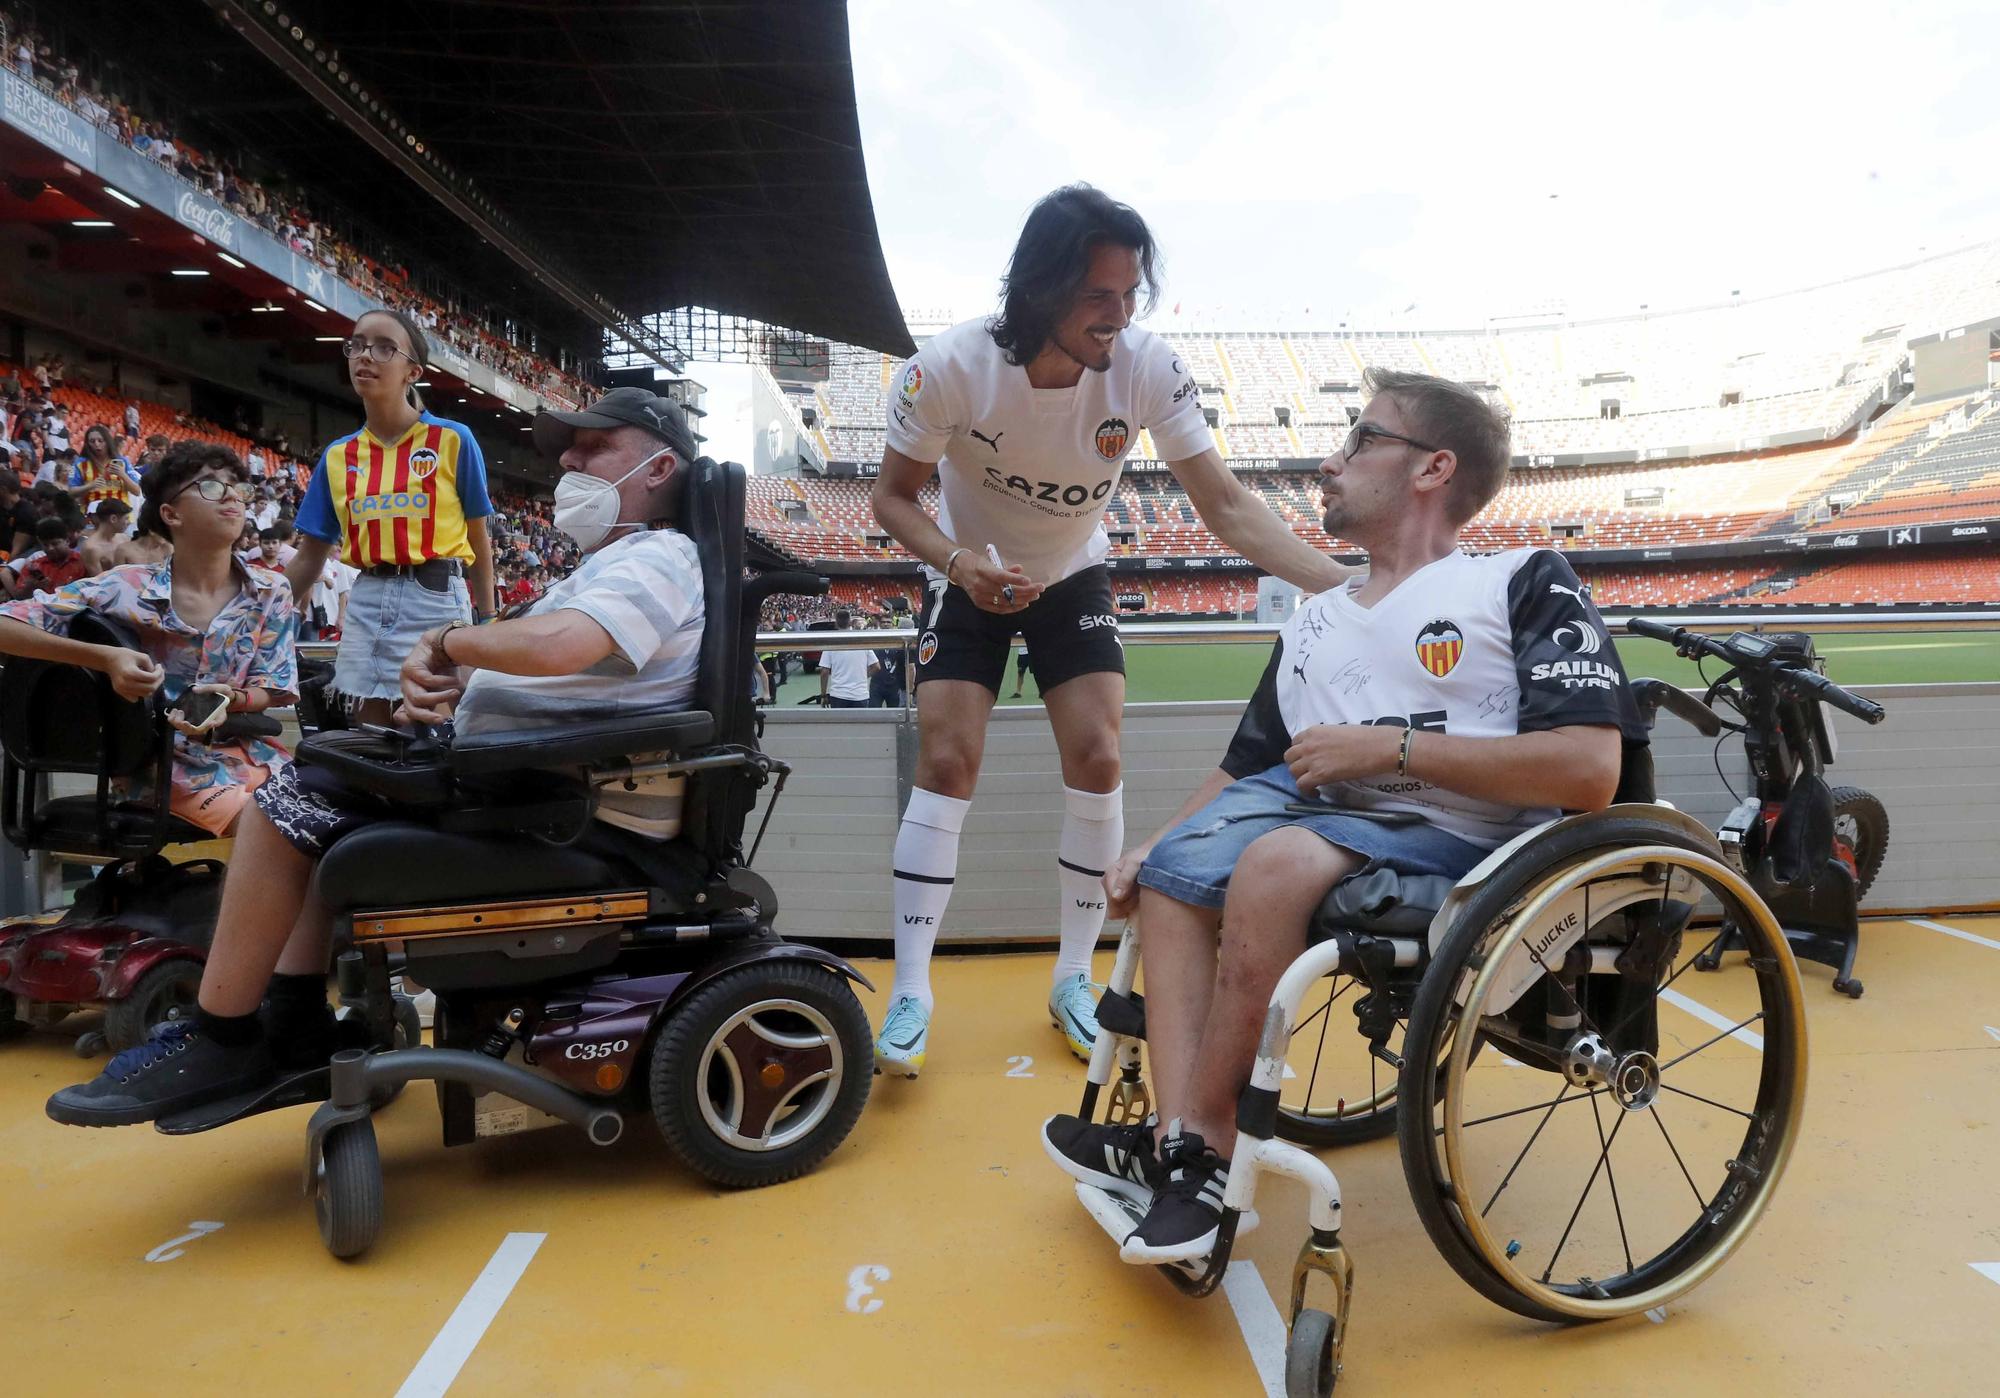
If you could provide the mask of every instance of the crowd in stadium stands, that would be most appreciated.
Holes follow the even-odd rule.
[[[155,114],[135,111],[110,87],[81,71],[74,56],[58,52],[48,40],[0,6],[0,48],[18,76],[33,83],[110,136],[151,159],[287,245],[387,305],[409,312],[434,336],[528,389],[579,404],[594,395],[586,381],[511,341],[502,328],[508,322],[498,314],[475,308],[455,296],[442,301],[415,288],[403,259],[390,250],[367,253],[308,204],[303,193],[249,177],[235,162],[191,145],[188,133]]]

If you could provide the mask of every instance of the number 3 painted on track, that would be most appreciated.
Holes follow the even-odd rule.
[[[884,1303],[880,1298],[873,1295],[873,1283],[891,1280],[891,1272],[887,1267],[877,1264],[863,1264],[855,1267],[848,1275],[849,1288],[845,1301],[846,1310],[858,1314],[872,1314],[881,1309]]]

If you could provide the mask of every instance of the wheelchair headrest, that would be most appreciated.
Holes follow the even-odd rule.
[[[747,743],[751,733],[751,710],[747,659],[741,654],[739,618],[743,604],[746,474],[742,465],[700,457],[686,468],[678,527],[694,542],[702,565],[706,613],[694,706],[711,714],[716,726],[715,741],[723,743]]]

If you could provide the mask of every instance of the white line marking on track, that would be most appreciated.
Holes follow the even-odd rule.
[[[1747,1028],[1734,1028],[1736,1022],[1681,993],[1668,988],[1660,991],[1660,999],[1719,1030],[1732,1030],[1731,1037],[1761,1052],[1765,1046],[1762,1036]]]
[[[508,1233],[399,1390],[396,1398],[440,1398],[449,1388],[544,1241],[546,1233]]]
[[[1904,920],[1915,925],[2000,952],[2000,941],[1987,938],[1928,919],[1918,918],[1908,918]]]
[[[1222,1287],[1233,1311],[1267,1398],[1283,1398],[1285,1391],[1285,1355],[1287,1339],[1285,1323],[1254,1264],[1248,1261],[1231,1261],[1225,1272]]]
[[[1984,1026],[1986,1032],[1996,1041],[2000,1041],[2000,1029],[1993,1026]]]
[[[1991,1262],[1989,1263],[1975,1263],[1969,1264],[1974,1270],[1996,1283],[2000,1283],[2000,1262]]]

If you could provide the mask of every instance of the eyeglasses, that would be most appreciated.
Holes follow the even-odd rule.
[[[248,484],[226,481],[218,478],[204,477],[189,483],[171,498],[176,499],[190,491],[197,492],[204,501],[218,504],[228,496],[233,496],[241,503],[248,504],[252,498],[252,489]]]
[[[385,340],[370,341],[360,336],[353,336],[341,342],[341,350],[343,357],[350,360],[366,356],[375,362],[385,364],[398,355],[417,361],[410,355],[392,342]]]
[[[1444,449],[1400,434],[1393,433],[1365,423],[1356,423],[1350,431],[1342,448],[1343,459],[1349,461],[1366,448],[1373,439],[1380,439],[1397,442],[1426,451],[1436,452]]]

